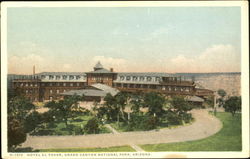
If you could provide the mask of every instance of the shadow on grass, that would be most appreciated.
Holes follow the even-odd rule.
[[[77,122],[81,122],[85,120],[82,119],[75,119],[71,121]]]

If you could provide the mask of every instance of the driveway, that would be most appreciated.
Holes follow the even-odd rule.
[[[85,148],[106,147],[117,146],[130,145],[153,144],[164,143],[179,142],[195,140],[205,138],[210,136],[218,132],[222,127],[222,123],[218,119],[213,116],[209,114],[207,110],[192,110],[192,113],[195,120],[191,125],[181,126],[176,128],[168,129],[161,129],[158,131],[152,131],[130,132],[117,133],[103,134],[87,135],[71,136],[28,136],[26,142],[22,144],[22,147],[31,147],[35,149],[65,148]]]

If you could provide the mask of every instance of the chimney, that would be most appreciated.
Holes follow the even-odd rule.
[[[110,68],[110,72],[113,72],[113,68]]]
[[[35,64],[33,67],[33,75],[35,75]]]

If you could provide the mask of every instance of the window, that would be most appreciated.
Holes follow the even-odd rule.
[[[21,83],[20,85],[22,88],[23,84],[23,83]]]
[[[50,95],[49,100],[52,101],[53,99],[52,95],[51,97]]]
[[[66,83],[63,83],[63,86],[66,86]]]
[[[152,77],[147,77],[147,81],[151,81],[152,79]]]
[[[142,76],[141,75],[139,79],[141,80],[139,81],[144,81],[144,77]]]
[[[49,83],[49,86],[53,86],[53,84],[51,83]]]
[[[59,93],[59,90],[58,90],[55,92]]]
[[[30,83],[30,86],[33,87],[33,83]]]
[[[63,92],[66,92],[66,90],[63,90]]]
[[[54,78],[54,76],[53,75],[49,75],[49,80],[53,80]]]
[[[32,90],[31,90],[28,92],[32,93]]]
[[[36,88],[38,86],[36,82],[34,85]]]
[[[54,93],[53,92],[52,88],[50,91],[50,94]]]
[[[160,81],[160,78],[158,77],[155,78],[156,81]]]
[[[124,76],[120,76],[120,79],[123,80],[124,80]]]
[[[130,76],[126,76],[126,80],[128,81],[132,78]]]
[[[73,83],[70,83],[70,86],[73,86]]]
[[[77,83],[77,86],[80,86],[80,83]]]
[[[56,77],[56,80],[59,80],[60,78],[60,76],[58,74]]]
[[[118,82],[116,86],[118,87],[121,87],[121,84],[119,83]]]
[[[129,87],[130,88],[134,88],[134,84],[130,84]]]
[[[58,81],[57,86],[60,86],[60,83]]]
[[[81,78],[78,74],[76,77],[76,81],[77,80]]]
[[[135,76],[133,76],[133,81],[137,81],[137,77]]]
[[[73,74],[72,76],[71,74],[69,77],[70,80],[73,80],[74,78]]]
[[[26,90],[25,93],[28,94],[28,90]]]
[[[67,76],[65,75],[63,75],[63,80],[66,80],[67,78]]]
[[[29,84],[27,83],[25,85],[27,88]]]
[[[45,79],[47,77],[45,75],[41,75],[41,79]]]

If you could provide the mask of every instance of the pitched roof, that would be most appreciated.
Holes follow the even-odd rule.
[[[114,96],[115,95],[120,91],[116,89],[103,84],[100,84],[99,83],[91,85],[91,87],[94,87],[93,89],[90,88],[89,87],[86,89],[77,90],[73,90],[62,93],[60,94],[65,95],[76,95],[83,96],[81,95],[88,96],[95,96],[104,97],[109,93]],[[98,89],[94,89],[95,88],[96,88]]]
[[[94,68],[97,69],[102,69],[103,67],[101,63],[100,62],[99,60],[97,64],[96,64]]]
[[[92,85],[91,86],[101,90],[107,93],[109,93],[114,96],[115,95],[119,92],[119,90],[115,88],[110,87],[110,86],[98,83]]]
[[[86,73],[115,73],[113,72],[112,72],[104,68],[94,71],[88,72]]]
[[[81,95],[88,96],[97,96],[102,97],[106,96],[107,93],[101,90],[89,89],[82,89],[80,90],[73,90],[66,92],[60,94],[65,95],[76,95],[83,96]]]
[[[187,101],[196,102],[204,102],[204,99],[197,96],[187,96],[186,99]]]
[[[152,76],[165,77],[173,77],[178,76],[178,75],[170,73],[153,72],[120,72],[119,71],[118,76],[149,76],[154,77]]]
[[[37,75],[86,75],[86,73],[84,72],[44,72],[40,73],[35,74]]]

